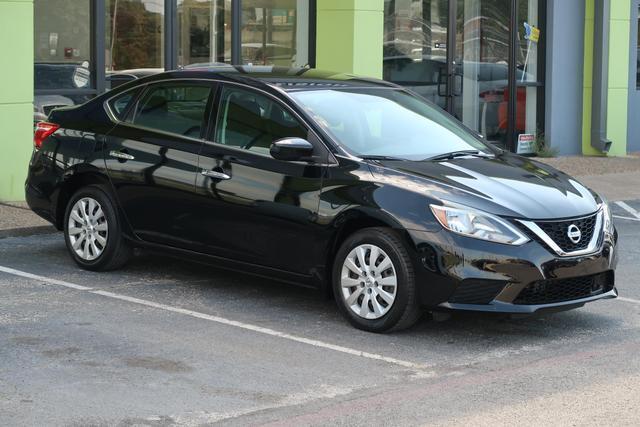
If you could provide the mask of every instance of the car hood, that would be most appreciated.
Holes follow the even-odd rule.
[[[549,166],[526,158],[510,154],[501,154],[494,157],[483,158],[468,157],[445,161],[376,161],[377,165],[372,164],[372,173],[384,183],[412,181],[415,188],[419,188],[421,182],[424,191],[430,196],[439,200],[462,204],[503,216],[532,219],[548,219],[577,217],[590,214],[597,210],[599,202],[597,195],[568,175]]]

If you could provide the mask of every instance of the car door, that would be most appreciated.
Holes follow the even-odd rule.
[[[308,275],[319,262],[313,243],[319,227],[317,214],[322,181],[329,153],[324,146],[290,109],[280,101],[265,93],[241,85],[224,84],[218,98],[216,126],[211,138],[203,144],[196,181],[196,191],[199,197],[198,227],[201,231],[203,250],[211,254]],[[289,162],[274,159],[268,152],[272,142],[287,137],[301,137],[313,143],[315,162]]]
[[[206,121],[214,96],[215,85],[211,82],[186,80],[162,82],[149,85],[144,89],[126,115],[105,138],[105,162],[108,173],[119,202],[135,234],[142,240],[190,249],[194,246],[194,232],[191,221],[193,213],[197,208],[194,198],[195,177],[198,166],[198,156],[206,130]],[[118,98],[110,104],[113,115],[117,118]]]

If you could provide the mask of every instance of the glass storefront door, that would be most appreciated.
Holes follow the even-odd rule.
[[[507,148],[516,148],[519,135],[524,134],[534,140],[541,129],[544,86],[543,54],[541,25],[545,0],[385,0],[385,18],[383,56],[383,74],[385,79],[406,86],[449,112],[488,141]],[[517,22],[512,22],[512,11],[517,15]]]
[[[446,86],[447,70],[447,38],[449,23],[449,11],[448,0],[426,0],[417,2],[412,0],[385,0],[385,31],[383,45],[383,78],[411,89],[422,96],[443,108],[447,108]]]
[[[543,138],[544,94],[544,70],[543,45],[544,39],[534,30],[540,28],[543,14],[544,0],[520,0],[517,17],[518,22],[516,60],[518,72],[516,78],[516,100],[514,128],[517,139],[522,135],[534,135],[539,138]]]
[[[509,17],[510,0],[456,0],[456,30],[454,73],[452,85],[453,109],[452,113],[468,127],[478,132],[488,141],[506,143],[505,139],[508,129],[508,113],[509,59],[510,46],[509,39]]]

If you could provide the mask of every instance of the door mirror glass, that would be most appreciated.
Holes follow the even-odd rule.
[[[311,158],[313,154],[313,145],[307,140],[300,138],[285,138],[276,141],[271,145],[270,152],[271,156],[277,160],[290,161],[294,161],[307,160]]]

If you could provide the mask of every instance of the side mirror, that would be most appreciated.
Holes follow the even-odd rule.
[[[273,142],[270,149],[270,153],[272,157],[278,160],[289,161],[295,161],[306,160],[312,157],[314,146],[308,141],[301,138],[285,138]]]

